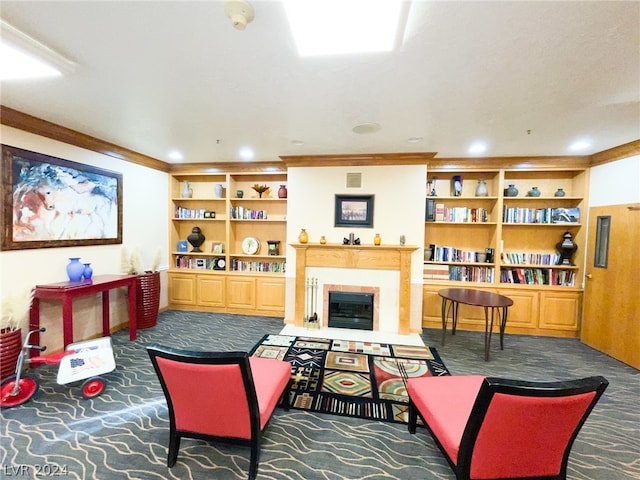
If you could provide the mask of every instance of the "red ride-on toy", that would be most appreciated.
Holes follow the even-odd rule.
[[[59,364],[57,383],[63,385],[84,380],[81,387],[81,391],[84,398],[93,398],[101,394],[107,382],[99,376],[115,370],[115,361],[110,337],[105,337],[93,340],[79,342],[68,345],[65,351],[51,355],[30,357],[29,352],[33,349],[43,352],[47,347],[28,344],[31,336],[37,332],[45,332],[44,328],[27,332],[16,366],[16,373],[2,382],[0,386],[0,408],[9,408],[20,405],[31,399],[38,389],[37,381],[30,377],[22,375],[23,365]]]

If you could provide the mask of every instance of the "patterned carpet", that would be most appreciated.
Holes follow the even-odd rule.
[[[293,380],[291,406],[298,409],[375,420],[404,423],[408,423],[408,397],[398,366],[401,362],[409,377],[450,375],[434,347],[396,345],[368,342],[302,337],[274,334],[268,334],[250,351],[254,356],[284,360],[291,363]]]
[[[40,381],[40,390],[29,403],[0,413],[0,477],[23,466],[21,478],[35,478],[35,468],[65,467],[68,473],[61,478],[106,480],[135,479],[247,479],[249,451],[246,447],[183,439],[176,467],[167,469],[168,418],[165,400],[144,347],[150,342],[204,350],[250,350],[266,333],[281,331],[282,318],[272,318],[169,311],[161,314],[157,327],[140,331],[137,342],[129,342],[126,330],[112,336],[117,369],[105,376],[109,382],[104,394],[92,400],[83,400],[77,388],[55,384],[55,367],[45,365],[32,373]],[[610,381],[610,386],[584,426],[574,445],[568,466],[568,478],[572,480],[640,480],[640,372],[582,344],[578,340],[506,335],[504,352],[493,342],[490,362],[483,362],[483,333],[461,332],[447,338],[446,346],[439,345],[440,331],[423,330],[425,344],[435,346],[452,374],[484,374],[536,380],[561,379],[601,374]],[[300,411],[278,409],[264,435],[258,480],[453,480],[454,476],[441,454],[423,429],[410,436],[405,425]]]

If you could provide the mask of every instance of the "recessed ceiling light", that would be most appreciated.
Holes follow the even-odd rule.
[[[324,55],[354,53],[392,51],[400,25],[401,12],[408,2],[400,0],[285,0],[284,4],[292,33],[300,56]]]
[[[578,152],[583,151],[589,148],[592,144],[589,140],[583,139],[576,141],[569,146],[567,150],[574,152]]]
[[[486,143],[487,142],[477,141],[473,143],[472,143],[468,149],[468,153],[474,155],[481,154],[486,152],[488,147]]]
[[[411,137],[406,141],[409,143],[416,144],[414,143],[419,143],[423,141],[423,137]]]
[[[239,155],[242,160],[247,161],[253,160],[255,155],[253,149],[249,147],[241,147],[239,151]]]
[[[380,130],[381,128],[380,124],[376,123],[365,123],[354,126],[352,129],[353,132],[357,134],[365,134],[374,133]]]
[[[170,160],[179,161],[183,160],[184,157],[183,157],[182,153],[176,150],[175,150],[168,152],[168,157]]]
[[[304,142],[300,140],[292,140],[290,143],[294,146],[299,147],[304,145]]]

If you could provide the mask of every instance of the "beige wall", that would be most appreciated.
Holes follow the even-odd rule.
[[[590,177],[590,188],[589,207],[612,205],[617,205],[640,202],[640,155],[636,155],[631,157],[597,166],[591,168]]]
[[[168,203],[168,174],[161,172],[2,125],[0,131],[0,141],[5,144],[122,173],[123,177],[123,245],[130,249],[137,246],[142,247],[144,267],[150,267],[156,250],[160,246],[162,253],[161,269],[167,269],[168,223],[167,209]],[[122,245],[93,246],[37,249],[0,252],[0,297],[40,284],[67,281],[66,268],[69,257],[76,256],[85,262],[90,262],[96,274],[119,274]],[[78,340],[101,334],[101,299],[97,296],[83,298],[74,302],[74,338]],[[58,301],[42,301],[41,306],[41,324],[48,329],[41,339],[41,343],[48,346],[49,351],[62,349],[61,307]],[[128,322],[125,290],[121,289],[111,295],[111,326]],[[167,306],[166,273],[162,273],[161,307]]]

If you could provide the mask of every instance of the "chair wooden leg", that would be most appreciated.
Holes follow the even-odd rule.
[[[250,466],[249,471],[248,480],[255,480],[257,473],[259,460],[260,450],[260,436],[251,440]]]
[[[408,427],[409,431],[411,434],[415,434],[416,430],[417,420],[417,409],[414,404],[410,399],[409,404],[409,410]]]
[[[181,436],[173,431],[170,436],[168,455],[167,463],[170,468],[174,466],[176,463],[179,449],[181,440]]]

